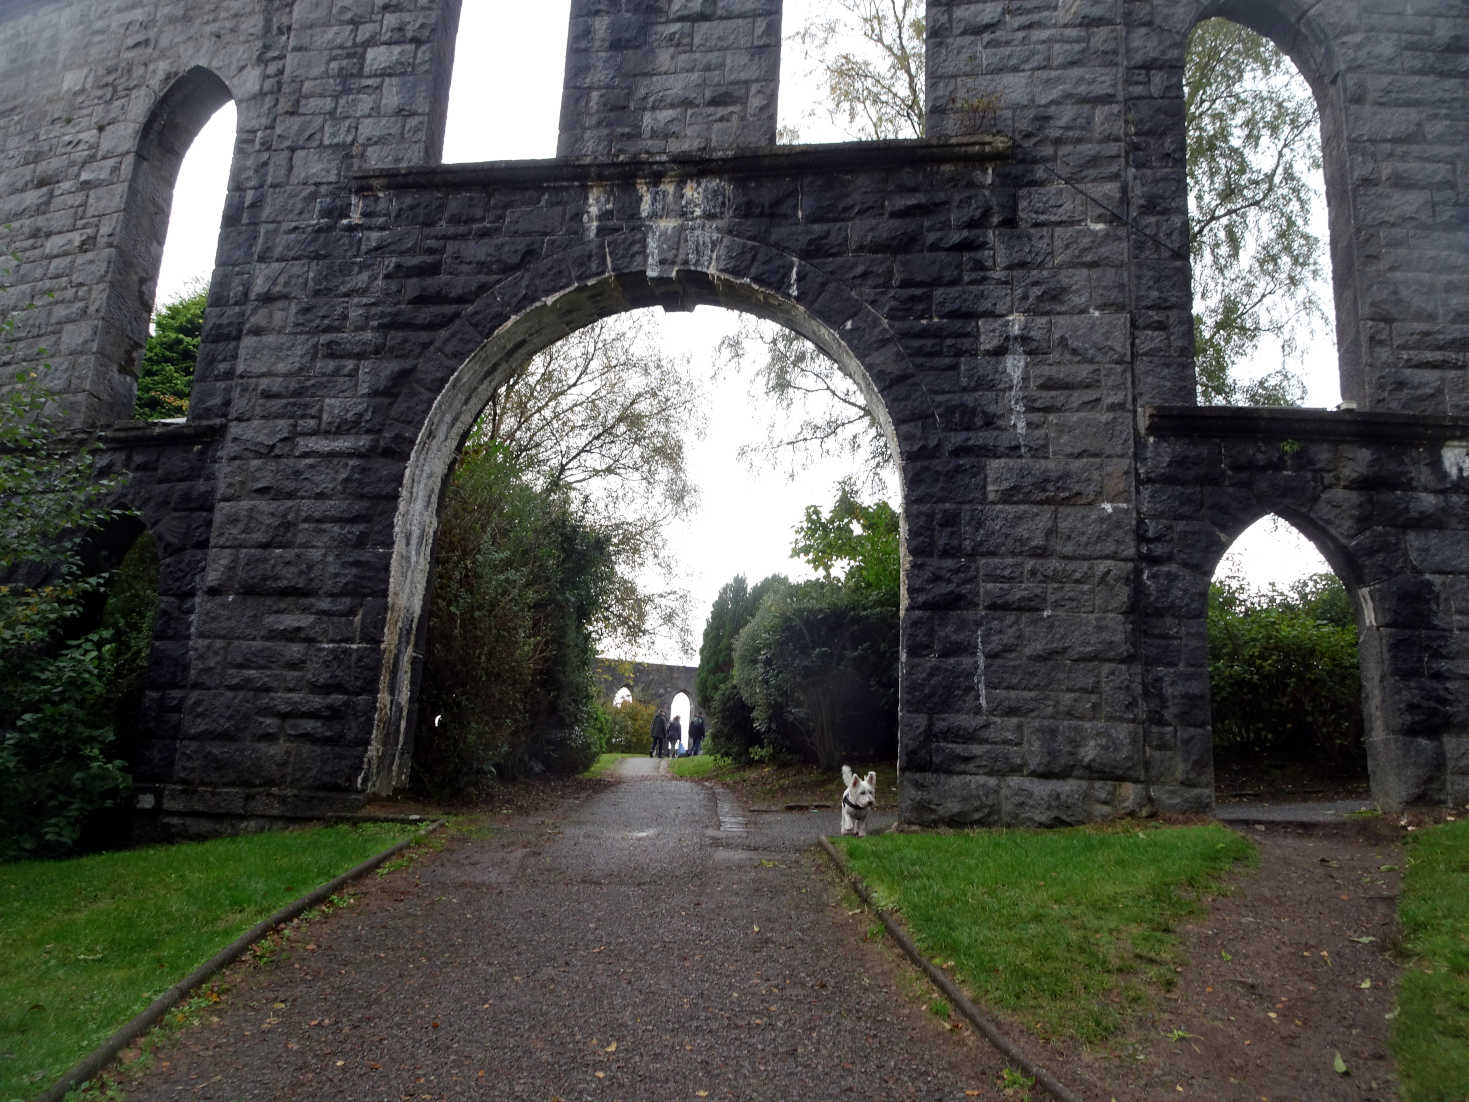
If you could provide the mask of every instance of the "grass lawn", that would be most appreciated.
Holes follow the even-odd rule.
[[[399,824],[365,823],[259,834],[202,842],[150,847],[64,860],[20,862],[0,866],[0,1100],[25,1099],[37,1094],[158,996],[251,926],[305,893],[409,835],[414,828]]]
[[[1255,860],[1253,845],[1221,826],[1163,827],[1128,824],[1046,831],[997,830],[936,834],[890,834],[838,841],[881,905],[897,907],[922,952],[942,965],[983,1004],[1008,1013],[1040,1037],[1099,1041],[1119,1031],[1130,1012],[1174,982],[1175,921],[1198,908],[1236,863]]]
[[[1390,1043],[1399,1074],[1404,1102],[1461,1102],[1469,1097],[1469,950],[1469,822],[1450,822],[1418,831],[1405,839],[1408,859],[1398,911],[1402,932],[1399,948],[1404,963]]]

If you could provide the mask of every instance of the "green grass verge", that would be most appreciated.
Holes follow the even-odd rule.
[[[947,834],[894,834],[840,840],[853,866],[871,888],[880,906],[896,906],[922,952],[945,967],[982,1005],[1005,1012],[1042,1037],[1101,1041],[1118,1033],[1129,1018],[1175,981],[1176,920],[1200,907],[1205,895],[1223,890],[1224,876],[1237,862],[1253,863],[1256,851],[1249,842],[1219,825],[1163,828],[1133,824],[1046,831],[976,831]]]
[[[410,834],[415,828],[401,824],[369,823],[259,834],[195,843],[142,848],[64,860],[0,864],[0,1100],[33,1097],[180,979],[261,919]]]
[[[725,759],[706,754],[696,756],[671,759],[669,772],[678,777],[688,779],[714,779],[728,763]]]
[[[642,756],[634,753],[604,753],[599,755],[593,763],[582,775],[589,777],[599,777],[604,775],[614,768],[621,760]]]
[[[1400,949],[1406,957],[1398,991],[1398,1004],[1389,1042],[1399,1074],[1403,1102],[1463,1102],[1469,1095],[1469,971],[1469,822],[1452,822],[1417,831],[1405,840],[1408,858],[1398,910],[1401,932]]]

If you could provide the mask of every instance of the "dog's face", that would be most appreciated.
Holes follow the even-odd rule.
[[[876,772],[869,772],[866,777],[862,777],[853,772],[849,766],[844,765],[842,772],[844,782],[846,786],[845,801],[850,807],[864,811],[874,806],[876,801],[875,792]]]

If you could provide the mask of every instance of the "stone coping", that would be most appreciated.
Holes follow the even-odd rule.
[[[919,163],[1004,160],[1010,157],[1014,143],[1008,136],[995,134],[938,139],[898,139],[778,146],[729,153],[637,154],[606,158],[554,158],[388,168],[359,168],[353,176],[358,191],[380,191],[512,184],[520,186],[567,185],[634,180],[651,176],[680,178],[723,174],[745,176],[791,175],[896,168]]]
[[[1158,406],[1144,408],[1141,414],[1142,432],[1150,437],[1223,437],[1271,440],[1330,441],[1361,443],[1414,444],[1440,444],[1450,441],[1469,441],[1469,419],[1399,412],[1310,409],[1287,407],[1224,407]]]

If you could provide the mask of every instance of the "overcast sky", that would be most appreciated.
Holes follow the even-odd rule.
[[[643,658],[696,663],[698,640],[717,589],[739,572],[753,582],[774,571],[805,577],[803,567],[788,557],[793,530],[807,504],[830,505],[843,470],[837,463],[813,464],[794,483],[774,472],[751,472],[735,459],[736,448],[759,437],[769,413],[738,378],[709,384],[707,432],[688,442],[694,476],[702,491],[702,509],[668,534],[678,547],[685,575],[674,582],[688,589],[693,650],[681,652],[672,640],[650,640]],[[528,5],[508,0],[464,0],[444,153],[445,162],[554,157],[569,0]],[[158,303],[170,302],[195,281],[207,281],[212,267],[234,130],[234,108],[228,105],[206,126],[181,167],[158,289]],[[1287,525],[1262,520],[1235,544],[1222,569],[1241,573],[1259,588],[1327,568],[1317,553]],[[841,135],[816,109],[817,87],[797,49],[788,45],[782,71],[781,125],[798,127],[803,140],[833,140]],[[702,307],[692,314],[664,316],[664,344],[670,351],[689,355],[695,364],[713,364],[713,347],[734,321],[727,312]],[[1334,349],[1324,348],[1306,360],[1307,405],[1333,407],[1339,402]],[[808,5],[820,0],[786,0],[786,35],[803,23]]]

